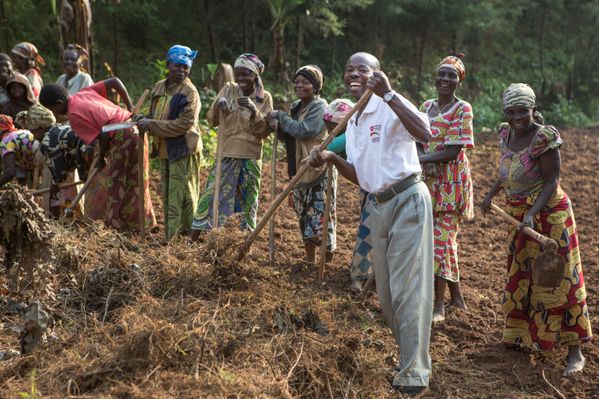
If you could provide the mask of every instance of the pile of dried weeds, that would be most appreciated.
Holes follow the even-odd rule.
[[[2,220],[2,227],[0,231],[0,244],[4,250],[4,263],[8,276],[8,285],[12,296],[28,288],[35,288],[37,297],[46,298],[53,298],[54,294],[52,287],[53,272],[51,242],[54,230],[53,225],[45,215],[45,213],[33,199],[26,189],[20,186],[8,185],[5,190],[0,191],[0,220]]]
[[[357,391],[366,371],[362,353],[364,349],[359,340],[329,333],[327,325],[331,320],[330,310],[324,310],[316,299],[296,295],[280,273],[255,260],[234,261],[239,246],[246,238],[237,225],[228,225],[207,235],[204,242],[191,246],[179,241],[164,247],[153,243],[139,244],[97,224],[57,231],[55,239],[61,286],[60,302],[54,312],[57,333],[62,339],[60,344],[45,343],[28,356],[11,359],[0,370],[5,389],[18,389],[21,380],[14,375],[26,376],[32,369],[44,371],[37,376],[38,388],[42,393],[60,395],[113,395],[119,397],[162,397],[167,396],[292,398],[350,397]]]

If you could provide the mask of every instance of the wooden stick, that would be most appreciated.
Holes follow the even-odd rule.
[[[328,227],[330,220],[330,214],[332,198],[333,184],[333,166],[331,165],[327,167],[327,181],[325,205],[324,214],[324,219],[322,235],[321,239],[320,256],[319,260],[320,262],[320,277],[321,281],[324,280],[325,269],[326,259],[326,252],[328,232]]]
[[[362,290],[358,296],[357,299],[359,302],[363,302],[368,294],[374,286],[375,282],[375,277],[374,268],[372,264],[371,265],[371,272],[365,284],[363,285]]]
[[[34,190],[29,191],[30,194],[35,196],[40,195],[47,193],[51,191],[51,187],[47,187],[42,189]],[[74,182],[66,183],[58,185],[58,188],[61,189],[67,188],[79,185],[85,183],[82,181],[78,181]]]
[[[145,132],[141,131],[139,133],[138,156],[138,198],[139,220],[139,228],[141,240],[144,241],[145,239],[145,195],[144,184],[145,186],[144,175],[145,170],[144,163]]]
[[[550,251],[548,252],[557,253],[558,245],[556,241],[550,238],[544,236],[533,229],[527,226],[520,230],[531,238],[541,244],[544,251]],[[495,204],[491,203],[491,209],[513,225],[517,227],[521,225],[521,222],[516,219]]]
[[[277,151],[278,143],[277,130],[279,129],[274,129],[275,131],[273,137],[272,151],[271,166],[271,202],[276,196],[276,173]],[[274,214],[270,221],[269,230],[269,262],[271,267],[274,267],[276,262],[275,247],[275,216]]]
[[[293,178],[275,200],[273,201],[263,217],[259,222],[255,229],[240,248],[237,260],[240,261],[244,258],[251,246],[274,213],[280,206],[284,200],[298,183],[305,173],[312,167],[306,162],[297,172]],[[345,127],[353,115],[367,103],[372,93],[371,89],[367,89],[362,95],[359,100],[345,117],[325,139],[318,148],[325,150],[330,143]]]
[[[94,165],[85,183],[77,195],[74,199],[70,206],[65,209],[65,215],[68,216],[72,215],[73,211],[95,177],[100,169],[96,168],[95,165],[96,161],[93,161]]]
[[[139,132],[138,155],[138,196],[139,228],[141,240],[145,240],[145,188],[144,172],[145,172],[144,162],[145,132],[141,131]],[[145,89],[141,96],[134,107],[132,113],[135,114],[139,113],[148,94],[149,94],[149,90]]]
[[[219,125],[217,141],[217,150],[215,164],[215,174],[216,172],[213,197],[212,212],[212,228],[217,228],[218,226],[219,211],[220,199],[220,189],[222,173],[222,157],[223,145],[222,143],[223,139],[223,135],[221,131],[223,127],[224,118],[223,115],[224,111],[222,109],[218,109],[219,117]]]

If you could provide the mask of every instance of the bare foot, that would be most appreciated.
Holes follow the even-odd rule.
[[[445,311],[443,302],[439,302],[441,303],[436,303],[434,308],[433,311],[432,323],[434,324],[442,322],[445,320]]]
[[[569,350],[567,358],[567,365],[563,372],[563,376],[566,377],[572,376],[574,374],[582,372],[586,364],[586,358],[582,355],[581,351],[580,346],[571,346]]]
[[[196,242],[199,238],[201,231],[199,230],[192,230],[190,235],[190,239],[189,242],[191,243]]]
[[[450,303],[448,306],[452,306],[457,308],[466,310],[467,308],[463,296],[461,292],[460,283],[458,282],[449,282],[448,280],[448,285],[450,293],[451,298]]]
[[[362,291],[364,282],[361,280],[355,280],[351,282],[350,290],[351,292],[356,295],[359,295],[361,292]]]
[[[453,307],[465,310],[469,309],[467,307],[467,306],[464,301],[463,298],[452,298],[452,299],[448,305],[448,307]]]

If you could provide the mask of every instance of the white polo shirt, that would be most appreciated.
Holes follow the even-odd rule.
[[[382,98],[373,94],[361,115],[356,126],[356,114],[351,118],[346,129],[346,145],[347,161],[354,166],[360,187],[370,193],[378,193],[409,176],[421,172],[415,140],[408,132],[399,118]],[[414,105],[402,96],[397,94],[401,102],[419,116],[430,130],[429,120],[425,113],[420,112]]]

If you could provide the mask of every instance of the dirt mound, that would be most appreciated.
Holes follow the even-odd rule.
[[[294,211],[284,205],[277,214],[277,266],[269,267],[267,233],[263,233],[243,262],[235,262],[239,244],[246,238],[235,225],[226,226],[205,237],[201,243],[190,246],[183,240],[160,246],[160,231],[141,243],[98,225],[64,227],[51,224],[57,296],[52,309],[56,339],[42,344],[30,355],[13,357],[0,363],[0,397],[16,397],[19,392],[32,393],[33,387],[45,397],[184,398],[329,398],[396,397],[389,388],[398,354],[389,330],[384,324],[376,298],[370,296],[363,305],[350,299],[348,270],[358,221],[359,193],[355,187],[341,181],[338,197],[338,248],[333,265],[327,268],[324,282],[319,281],[317,268],[305,265]],[[569,380],[561,378],[565,348],[546,354],[507,351],[500,342],[504,318],[498,308],[505,279],[506,225],[497,216],[483,218],[478,211],[475,219],[464,224],[460,234],[460,260],[467,311],[448,310],[446,322],[433,328],[431,347],[433,363],[430,398],[520,398],[559,397],[542,376],[569,398],[595,398],[599,388],[599,351],[593,343],[582,349],[589,362],[584,373]],[[599,145],[599,132],[569,131],[563,133],[562,182],[573,202],[579,230],[592,322],[597,331],[597,283],[593,274],[599,255],[596,200],[599,162],[593,150]],[[477,205],[491,184],[497,168],[497,149],[495,136],[479,136],[476,148],[469,154],[472,164]],[[19,349],[18,333],[9,327],[0,331],[0,350]],[[265,188],[260,207],[263,213],[270,199]],[[6,328],[18,319],[1,314]],[[285,181],[283,162],[278,170],[281,183]],[[270,187],[266,164],[263,187]]]

